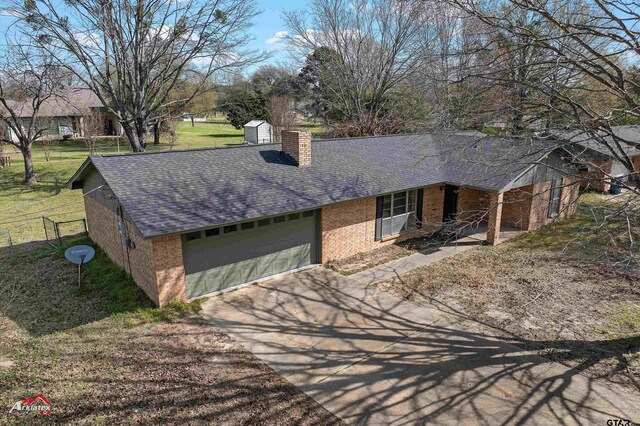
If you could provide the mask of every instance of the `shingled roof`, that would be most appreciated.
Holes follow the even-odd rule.
[[[92,108],[102,108],[103,105],[99,98],[88,88],[82,87],[67,87],[59,90],[43,101],[38,112],[38,117],[70,117],[81,116],[86,113],[85,111]],[[9,101],[9,104],[14,113],[19,117],[31,117],[33,114],[33,103],[29,100],[23,102]]]
[[[294,167],[281,153],[280,144],[139,154],[94,156],[89,158],[69,182],[72,187],[81,186],[84,178],[95,166],[144,237],[181,233],[251,219],[324,206],[344,201],[442,183],[448,183],[495,191],[501,191],[553,149],[548,142],[445,133],[430,134],[313,141],[312,146],[312,161],[310,166]]]

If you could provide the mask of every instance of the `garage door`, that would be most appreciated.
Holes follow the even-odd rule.
[[[183,252],[186,277],[186,293],[189,298],[227,289],[262,278],[317,263],[317,211],[307,211],[261,220],[241,223],[183,235]]]

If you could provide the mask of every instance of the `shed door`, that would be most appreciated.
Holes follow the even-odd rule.
[[[235,287],[239,285],[313,264],[317,262],[317,213],[312,211],[218,228],[200,233],[200,238],[195,239],[196,235],[183,236],[183,252],[186,277],[186,296],[190,298]]]

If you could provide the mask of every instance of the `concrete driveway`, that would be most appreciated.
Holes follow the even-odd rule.
[[[204,315],[250,351],[330,411],[347,422],[358,424],[550,424],[607,424],[606,420],[618,418],[640,421],[640,405],[637,397],[616,386],[597,383],[573,370],[532,355],[515,346],[462,325],[460,316],[427,306],[418,306],[320,267],[308,271],[261,283],[211,299],[204,306]]]

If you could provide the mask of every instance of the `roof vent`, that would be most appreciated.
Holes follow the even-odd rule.
[[[291,158],[298,167],[310,165],[311,163],[311,132],[305,132],[282,130],[281,134],[282,142],[282,152]]]

